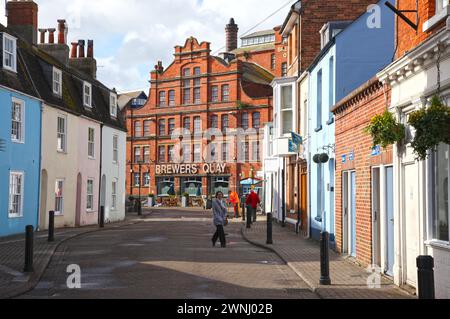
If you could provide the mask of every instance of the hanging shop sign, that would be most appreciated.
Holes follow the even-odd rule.
[[[221,174],[225,174],[227,170],[227,165],[220,163],[207,163],[203,164],[174,164],[160,165],[156,165],[156,175],[187,175],[208,174],[215,174],[213,175]]]

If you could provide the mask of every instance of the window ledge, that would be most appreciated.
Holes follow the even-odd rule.
[[[450,16],[450,5],[448,5],[441,10],[434,16],[423,24],[423,32],[428,32],[443,20],[449,16]]]
[[[450,243],[448,242],[441,241],[437,240],[430,240],[425,242],[426,245],[431,247],[434,248],[442,249],[450,251]]]

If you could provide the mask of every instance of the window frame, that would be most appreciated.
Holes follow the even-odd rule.
[[[24,202],[24,193],[25,187],[24,189],[25,181],[25,173],[22,171],[10,171],[9,180],[9,192],[8,213],[8,218],[11,219],[23,218],[24,214],[23,204]],[[13,188],[12,190],[13,182],[13,177],[15,176],[20,176],[21,178],[20,183],[21,181],[20,188],[20,194],[13,194]],[[12,213],[12,197],[14,196],[20,196],[19,208],[20,208],[18,212],[16,213]]]
[[[286,85],[282,85],[280,88],[280,130],[281,136],[286,136],[291,135],[291,134],[294,130],[295,123],[293,122],[295,121],[294,116],[295,93],[295,89],[293,85],[292,84],[288,84]],[[284,100],[283,89],[287,89],[285,88],[290,88],[291,90],[290,101],[290,108],[285,108],[284,106],[285,102]],[[284,129],[286,129],[284,121],[285,117],[287,113],[291,113],[291,124],[289,132]]]
[[[248,112],[244,112],[243,114],[242,112],[241,119],[241,127],[244,131],[245,130],[249,129],[250,125],[249,124],[249,114]],[[245,125],[244,126],[244,121],[247,124]]]
[[[95,159],[95,128],[89,127],[88,130],[88,157],[91,159]],[[91,147],[92,144],[92,154],[90,153]],[[92,134],[92,141],[91,138],[91,132]]]
[[[118,114],[117,96],[115,93],[111,92],[110,95],[110,114],[113,118],[117,118]]]
[[[117,209],[117,189],[118,181],[115,177],[112,181],[111,186],[111,209],[112,211],[116,211]]]
[[[230,85],[228,84],[223,84],[221,88],[221,94],[222,92],[221,101],[224,102],[229,102],[230,100]]]
[[[17,40],[18,39],[13,36],[6,33],[2,33],[3,35],[3,49],[2,47],[3,53],[3,68],[12,72],[17,73]],[[11,41],[13,47],[12,52],[7,51],[6,48],[6,41]],[[7,65],[6,60],[7,60],[7,56],[11,56],[11,58],[12,66]]]
[[[175,100],[175,90],[169,90],[169,97],[168,106],[170,107],[174,107],[176,105]]]
[[[219,101],[219,87],[217,85],[213,85],[212,87],[211,85],[211,102],[214,103],[218,103]]]
[[[84,81],[83,84],[83,105],[86,107],[91,108],[93,107],[92,100],[92,84],[88,82]],[[87,92],[86,88],[89,88],[89,95]],[[87,103],[86,98],[88,98],[89,99],[89,103]]]
[[[25,101],[17,98],[16,97],[12,97],[11,106],[11,140],[13,143],[20,144],[25,144],[25,118],[26,120],[25,113]],[[19,125],[20,132],[18,133],[19,137],[20,138],[14,138],[13,135],[13,122],[16,120],[13,120],[13,110],[14,112],[13,107],[18,105],[20,108],[20,123],[19,121],[20,127]]]
[[[142,162],[142,153],[141,146],[135,146],[133,150],[133,159],[134,163],[137,163]]]
[[[113,141],[112,145],[113,153],[113,164],[118,164],[119,160],[118,156],[119,152],[119,136],[117,135],[113,135]]]
[[[94,192],[95,186],[95,180],[92,178],[88,178],[86,184],[86,211],[89,212],[94,212],[95,203],[94,199],[95,190]],[[90,194],[89,187],[91,183],[92,185],[92,191]],[[92,202],[90,204],[90,198],[92,198]],[[88,205],[91,204],[91,206]]]
[[[159,91],[158,98],[159,99],[158,104],[160,108],[167,107],[167,96],[166,91]]]
[[[67,151],[67,116],[63,115],[58,115],[57,118],[57,152],[60,153],[66,153]],[[64,124],[64,131],[60,131],[60,121],[61,119]],[[64,147],[60,147],[60,140],[61,138],[61,143]]]
[[[160,119],[158,122],[158,135],[161,136],[166,136],[167,129],[166,124],[166,119]]]
[[[55,67],[53,67],[52,78],[52,90],[55,95],[59,97],[63,96],[62,95],[62,70],[59,69]],[[56,76],[59,76],[59,81],[57,81]],[[55,88],[58,88],[56,91]]]
[[[54,211],[56,216],[63,216],[64,214],[64,194],[65,184],[65,180],[60,178],[55,180],[55,209]],[[58,196],[57,192],[57,188],[59,191],[59,183],[62,183],[62,188],[61,186],[62,191],[61,196]],[[58,211],[58,200],[61,200],[59,208],[60,208]]]
[[[158,146],[158,163],[167,163],[167,154],[166,145],[162,145]],[[163,150],[163,156],[161,156],[161,150]]]

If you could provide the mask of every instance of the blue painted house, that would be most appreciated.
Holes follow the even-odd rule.
[[[0,25],[0,105],[1,109],[0,124],[0,237],[23,233],[27,225],[32,225],[36,228],[38,224],[40,172],[40,146],[41,124],[41,102],[37,95],[23,61],[25,52],[21,52],[25,43],[19,39],[8,29]]]
[[[325,24],[320,34],[322,41],[322,50],[309,68],[309,90],[308,111],[309,115],[308,136],[308,150],[310,202],[310,232],[312,238],[319,239],[321,230],[326,230],[330,233],[331,247],[335,245],[335,168],[336,164],[335,151],[335,128],[333,115],[331,111],[332,106],[368,80],[392,61],[395,43],[394,36],[395,25],[394,15],[384,4],[384,0],[369,9],[354,21],[336,21]]]

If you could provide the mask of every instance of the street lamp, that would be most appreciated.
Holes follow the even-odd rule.
[[[140,161],[136,164],[138,164],[139,170],[139,175],[138,192],[138,216],[142,216],[142,208],[141,197],[141,193],[142,175],[142,167],[143,163],[144,162]]]

